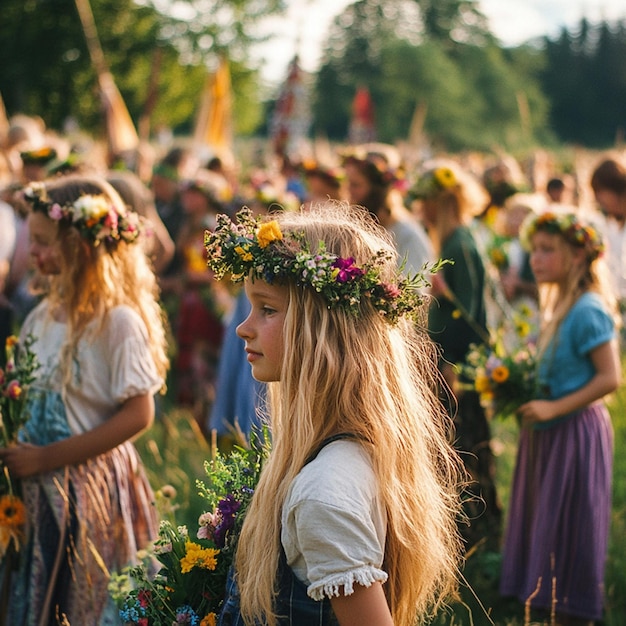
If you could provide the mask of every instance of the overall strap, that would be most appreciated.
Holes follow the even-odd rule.
[[[361,440],[361,437],[353,433],[346,432],[342,432],[331,436],[323,440],[316,450],[313,451],[305,461],[305,466],[311,462],[316,458],[323,448],[332,443],[339,440],[347,439],[351,439],[357,441]]]

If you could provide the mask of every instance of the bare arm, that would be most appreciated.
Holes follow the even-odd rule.
[[[556,400],[534,400],[521,406],[518,411],[524,422],[530,423],[548,421],[584,407],[616,390],[621,381],[621,366],[616,341],[611,341],[597,347],[591,351],[590,356],[596,372],[592,379],[585,385],[577,390]]]
[[[87,432],[72,436],[45,446],[35,446],[27,443],[8,448],[0,449],[0,459],[7,467],[14,478],[23,478],[54,470],[65,466],[78,464],[112,449],[135,436],[152,424],[154,417],[154,403],[151,393],[129,398],[109,420]]]
[[[331,598],[331,605],[340,626],[393,626],[392,618],[381,583],[377,582],[368,587],[356,584],[351,595],[342,595]]]

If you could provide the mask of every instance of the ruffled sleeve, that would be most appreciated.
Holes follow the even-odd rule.
[[[112,312],[108,330],[110,345],[112,346],[111,363],[111,393],[116,402],[122,403],[129,398],[147,393],[156,393],[164,383],[158,373],[149,348],[149,342],[147,332],[144,324],[140,317],[131,309],[127,307],[119,307]]]
[[[385,583],[388,575],[382,570],[386,528],[384,514],[379,502],[375,476],[367,458],[359,444],[352,442],[336,442],[325,448],[316,460],[304,468],[294,482],[283,512],[283,545],[288,562],[297,577],[307,584],[307,594],[315,600],[354,593],[354,583],[368,587],[375,582]]]

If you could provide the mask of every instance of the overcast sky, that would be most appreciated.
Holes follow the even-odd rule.
[[[533,37],[558,33],[561,27],[576,25],[583,15],[593,22],[603,19],[612,20],[626,17],[626,0],[479,0],[480,8],[490,21],[491,31],[506,45],[516,45]],[[266,31],[279,34],[274,40],[258,49],[259,58],[264,60],[263,73],[268,82],[279,84],[284,79],[288,64],[297,51],[300,56],[301,66],[308,71],[316,71],[319,65],[321,47],[332,19],[354,0],[286,0],[289,7],[287,18],[270,20],[265,26]]]

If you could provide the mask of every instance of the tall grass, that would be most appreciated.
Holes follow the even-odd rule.
[[[203,511],[204,504],[198,493],[196,481],[205,477],[204,461],[210,458],[211,448],[188,412],[175,409],[165,409],[152,428],[136,442],[146,466],[151,483],[156,490],[168,484],[176,489],[177,521],[191,529],[196,527],[198,518]],[[497,590],[500,564],[499,555],[483,551],[480,546],[468,555],[464,572],[467,583],[462,589],[461,599],[433,622],[438,626],[520,626],[530,623],[523,607],[517,603],[500,597]],[[615,432],[615,455],[612,522],[606,581],[606,614],[603,626],[624,626],[626,622],[626,385],[608,400]],[[493,444],[497,459],[497,481],[500,498],[506,511],[517,444],[518,427],[514,420],[493,422]]]

